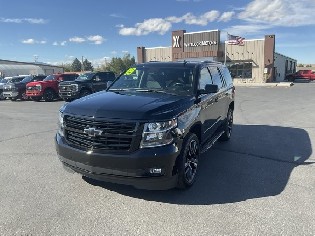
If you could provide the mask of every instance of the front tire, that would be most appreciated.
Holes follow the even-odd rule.
[[[39,102],[41,99],[41,97],[31,97],[31,100],[34,101]]]
[[[91,94],[91,92],[89,90],[85,89],[81,91],[80,94],[80,98],[84,97]]]
[[[46,102],[50,102],[54,100],[55,96],[54,90],[53,92],[51,89],[47,89],[44,93],[43,97]]]
[[[233,119],[233,111],[230,107],[228,110],[226,121],[224,125],[224,133],[220,136],[219,141],[228,141],[230,138],[232,133]]]
[[[194,183],[196,179],[198,164],[200,153],[200,149],[199,140],[195,133],[188,133],[184,141],[181,153],[179,157],[179,168],[178,179],[177,188],[184,189],[191,187]]]

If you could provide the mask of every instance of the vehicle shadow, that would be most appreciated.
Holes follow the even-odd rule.
[[[199,163],[199,169],[197,181],[191,188],[185,191],[176,189],[164,191],[155,191],[139,190],[129,186],[112,184],[93,180],[83,177],[86,182],[90,184],[111,190],[124,195],[145,200],[175,204],[199,205],[220,204],[238,202],[250,199],[272,196],[280,194],[286,186],[293,169],[299,165],[305,165],[312,164],[310,161],[306,162],[312,153],[311,142],[308,134],[305,130],[298,128],[285,127],[261,125],[233,125],[233,136],[229,142],[215,144],[212,149],[203,154]]]

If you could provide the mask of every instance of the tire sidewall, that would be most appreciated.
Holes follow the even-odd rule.
[[[185,166],[188,150],[189,152],[189,145],[192,141],[196,141],[197,143],[198,148],[198,152],[197,159],[199,164],[200,156],[200,145],[198,137],[193,133],[188,133],[185,139],[184,140],[181,153],[179,157],[179,161],[178,178],[178,182],[177,187],[183,189],[185,189],[191,187],[194,183],[195,182],[198,175],[198,165],[200,164],[197,165],[196,172],[192,181],[190,182],[188,182],[185,176]]]
[[[50,102],[53,101],[55,96],[53,91],[49,89],[45,91],[44,94],[44,99],[46,102]]]

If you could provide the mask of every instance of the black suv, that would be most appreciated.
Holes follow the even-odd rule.
[[[199,161],[199,155],[213,145],[217,140],[226,141],[230,139],[232,129],[235,91],[229,71],[225,66],[217,62],[185,62],[152,62],[139,64],[129,69],[115,80],[106,91],[97,93],[64,105],[59,112],[59,128],[55,138],[56,148],[59,158],[65,167],[90,178],[110,182],[132,185],[138,188],[151,189],[188,188],[195,182]]]
[[[65,82],[61,82],[59,85],[59,96],[66,101],[71,101],[75,99],[80,98],[99,91],[104,90],[108,87],[107,86],[108,81],[113,81],[115,78],[115,74],[112,72],[90,72],[82,74],[76,79],[77,80],[71,82],[69,81]]]
[[[12,101],[16,101],[17,99],[24,100],[29,99],[26,95],[26,84],[36,81],[41,81],[47,76],[45,75],[27,75],[25,76],[20,76],[12,77],[9,82],[4,85],[3,86],[3,96],[12,100]]]

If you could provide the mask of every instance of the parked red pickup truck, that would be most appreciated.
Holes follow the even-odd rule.
[[[300,70],[296,72],[295,73],[289,74],[286,76],[286,80],[290,81],[294,81],[296,79],[302,79],[315,80],[315,72],[311,70]]]
[[[35,101],[39,101],[43,99],[47,102],[53,101],[54,99],[59,98],[58,90],[58,86],[59,82],[66,81],[71,81],[75,80],[78,76],[78,74],[74,73],[66,73],[62,74],[57,74],[49,75],[42,81],[32,82],[27,84],[26,87],[26,96],[31,98],[31,99]]]

